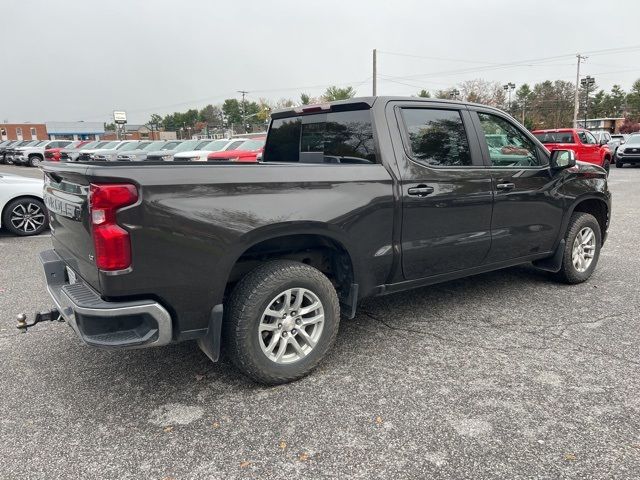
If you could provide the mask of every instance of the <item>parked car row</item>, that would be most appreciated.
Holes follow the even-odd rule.
[[[566,128],[562,129],[538,130],[531,131],[534,135],[549,151],[558,150],[570,150],[574,152],[577,159],[583,162],[591,163],[599,166],[603,168],[608,172],[613,161],[613,152],[610,148],[609,144],[612,140],[610,134],[596,136],[588,130],[584,129],[579,129]]]
[[[75,141],[61,140],[37,141],[7,141],[0,143],[0,162],[19,165],[36,166],[42,161],[63,161],[67,162],[86,161],[222,161],[255,162],[262,151],[266,136],[252,136],[252,138],[239,137],[222,139],[174,140]]]

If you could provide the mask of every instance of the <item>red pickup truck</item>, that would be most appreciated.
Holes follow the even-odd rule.
[[[580,161],[594,164],[604,168],[608,173],[612,159],[612,153],[606,143],[602,144],[597,141],[595,137],[590,131],[583,129],[568,129],[538,130],[532,132],[537,139],[550,151],[555,150],[571,150],[575,152],[576,158]]]

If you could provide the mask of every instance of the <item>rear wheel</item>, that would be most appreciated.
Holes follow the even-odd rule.
[[[322,272],[308,265],[288,260],[279,260],[266,263],[246,275],[234,289],[225,309],[224,332],[224,346],[230,354],[232,360],[240,371],[257,382],[268,384],[279,384],[299,379],[312,371],[325,355],[335,340],[339,325],[339,305],[336,292],[330,281]]]
[[[606,171],[607,173],[608,174],[610,170],[610,160],[609,158],[605,158],[604,162],[603,167]]]
[[[601,245],[601,232],[599,223],[593,215],[582,212],[575,212],[571,217],[565,238],[565,247],[562,264],[561,268],[557,275],[561,281],[571,284],[581,283],[589,279],[596,267],[599,257]]]
[[[615,163],[617,169],[618,168],[622,168],[623,166],[623,162],[619,159],[617,159]]]
[[[23,236],[29,236],[39,234],[46,229],[48,222],[47,214],[44,204],[40,200],[32,198],[19,198],[8,203],[5,208],[3,213],[2,224],[7,230],[16,235]]]

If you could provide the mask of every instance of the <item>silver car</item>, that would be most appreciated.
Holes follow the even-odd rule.
[[[157,141],[152,141],[151,143],[140,149],[132,150],[117,155],[117,161],[142,161],[146,159],[149,153],[175,149],[182,142],[178,140],[165,141],[167,140],[159,140]]]
[[[146,158],[146,161],[173,161],[176,154],[188,151],[199,151],[205,146],[212,142],[210,139],[202,139],[200,140],[188,140],[180,142],[176,147],[172,149],[166,148],[160,151],[149,151]]]
[[[131,151],[143,148],[151,143],[151,141],[129,140],[124,140],[114,148],[108,149],[100,149],[93,153],[90,159],[97,161],[116,161],[119,154],[127,151]]]

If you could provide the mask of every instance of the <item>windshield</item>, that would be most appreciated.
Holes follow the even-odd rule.
[[[144,151],[154,151],[163,149],[165,144],[166,144],[166,141],[152,141],[145,145],[138,146],[138,148],[143,150]]]
[[[246,141],[240,145],[236,147],[239,150],[246,150],[248,151],[257,150],[265,146],[265,139],[252,139]]]
[[[214,140],[216,141],[211,141],[200,148],[201,150],[210,151],[219,151],[223,149],[229,142],[228,140]]]
[[[626,144],[640,144],[640,135],[631,135],[626,142]]]
[[[40,141],[38,142],[34,145],[32,146],[41,146],[45,144],[49,143],[49,141]]]
[[[99,148],[104,149],[112,149],[117,147],[122,142],[118,141],[109,141],[111,142],[107,142],[102,145],[99,145]]]
[[[190,140],[188,141],[178,142],[176,146],[172,147],[176,152],[180,152],[193,150],[197,149],[195,147],[201,142],[197,140]],[[170,142],[168,143],[172,143],[174,142]]]
[[[540,142],[544,144],[557,143],[574,143],[573,138],[572,132],[542,132],[540,133],[534,133],[534,135]]]
[[[70,149],[76,150],[87,149],[96,148],[101,142],[95,141],[84,144],[72,147],[68,147],[67,149],[72,150]]]
[[[140,143],[148,144],[148,143],[137,141],[131,141],[133,142],[129,142],[123,143],[117,147],[116,146],[116,150],[123,151],[129,151],[141,148],[145,146]]]
[[[181,143],[181,141],[169,141],[162,145],[162,146],[160,150],[164,151],[169,150],[175,150]]]
[[[207,139],[208,140],[200,141],[194,141],[197,142],[195,148],[194,146],[193,150],[200,150],[204,149],[204,147],[210,143],[211,143],[211,140]]]

